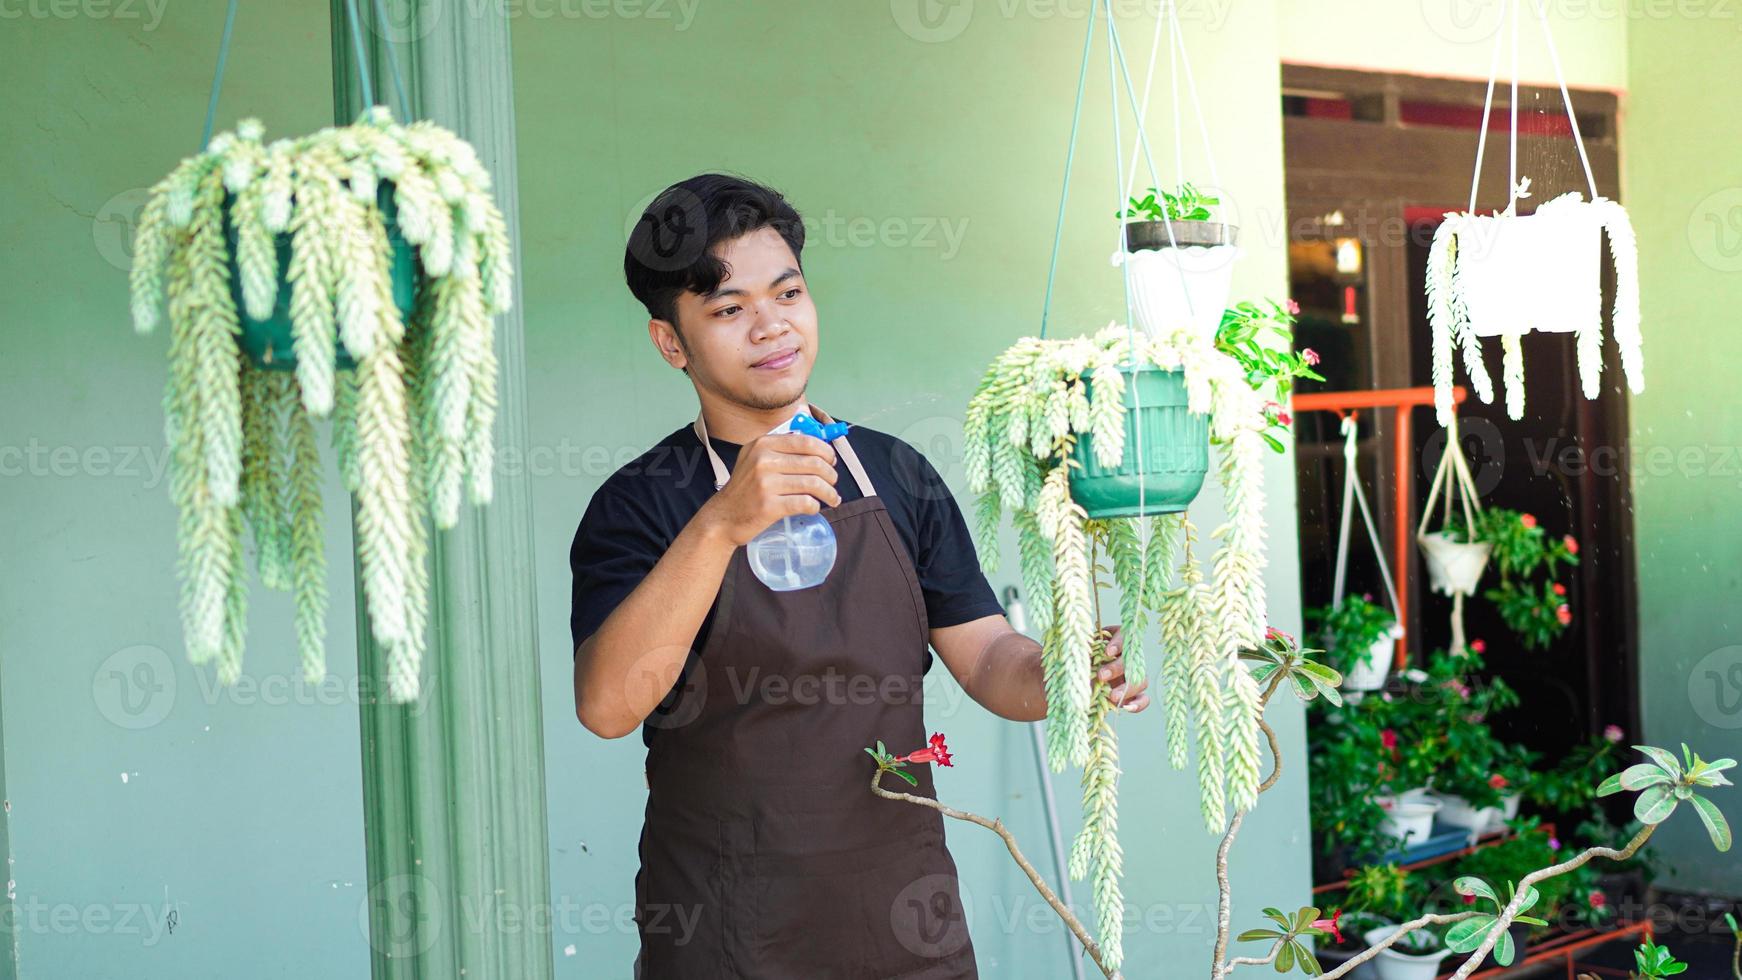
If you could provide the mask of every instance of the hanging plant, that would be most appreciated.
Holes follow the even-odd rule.
[[[490,195],[490,178],[467,142],[429,122],[399,125],[378,106],[354,125],[264,144],[261,124],[248,119],[181,164],[153,189],[136,235],[131,309],[137,332],[150,333],[167,318],[171,346],[163,406],[171,463],[171,495],[178,508],[182,620],[190,661],[214,663],[224,684],[240,676],[247,607],[242,526],[249,527],[262,583],[294,594],[298,643],[305,678],[324,677],[325,562],[322,548],[321,468],[313,423],[331,416],[332,439],[345,484],[356,496],[356,540],[367,615],[373,635],[388,653],[389,697],[400,702],[417,697],[428,612],[427,516],[442,530],[456,524],[463,495],[479,506],[491,499],[496,373],[492,316],[511,306],[512,275],[506,226]]]
[[[989,573],[997,568],[996,530],[1008,510],[1018,534],[1022,574],[1043,646],[1049,708],[1046,728],[1049,760],[1056,772],[1103,754],[1090,732],[1112,732],[1094,724],[1092,675],[1097,644],[1096,576],[1103,553],[1111,560],[1112,583],[1120,593],[1127,678],[1136,684],[1149,673],[1141,639],[1150,615],[1160,621],[1170,760],[1183,769],[1189,758],[1190,732],[1196,728],[1203,813],[1212,829],[1223,825],[1229,803],[1241,811],[1256,797],[1259,750],[1249,704],[1258,694],[1247,671],[1235,669],[1240,651],[1257,647],[1264,635],[1263,466],[1266,397],[1248,383],[1239,362],[1185,330],[1161,343],[1113,324],[1094,336],[1052,341],[1026,337],[1003,353],[988,370],[966,412],[968,485],[977,494],[981,562]],[[1222,545],[1212,562],[1210,582],[1192,552],[1197,533],[1183,511],[1195,493],[1169,493],[1183,481],[1164,471],[1153,506],[1132,514],[1093,514],[1078,497],[1080,473],[1124,467],[1126,458],[1187,460],[1206,453],[1210,440],[1221,446],[1219,472],[1229,518],[1215,533]],[[1167,375],[1186,403],[1159,409],[1190,417],[1171,425],[1139,423],[1126,409],[1133,392],[1141,403],[1146,372]]]
[[[1239,255],[1237,226],[1213,220],[1221,201],[1185,182],[1175,194],[1152,187],[1144,198],[1131,197],[1127,208],[1116,213],[1124,221],[1125,246],[1113,256],[1114,265],[1126,264],[1129,275],[1133,317],[1138,328],[1154,339],[1164,336],[1184,323],[1205,338],[1215,333],[1231,291],[1234,263]]]
[[[1481,337],[1500,337],[1503,353],[1503,383],[1508,416],[1521,419],[1525,401],[1521,337],[1530,331],[1576,333],[1578,371],[1584,396],[1593,399],[1600,395],[1602,320],[1599,266],[1601,236],[1607,233],[1616,280],[1612,327],[1629,387],[1638,394],[1643,388],[1636,239],[1626,212],[1618,203],[1598,196],[1589,202],[1574,191],[1544,203],[1531,215],[1517,215],[1516,203],[1495,214],[1449,213],[1436,231],[1430,251],[1427,286],[1437,412],[1443,425],[1452,419],[1453,347],[1460,349],[1467,374],[1483,402],[1491,402],[1495,391],[1482,359]],[[1528,197],[1528,178],[1521,182],[1517,197]]]

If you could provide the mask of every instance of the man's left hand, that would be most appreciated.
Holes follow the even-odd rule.
[[[1123,656],[1123,639],[1120,625],[1105,628],[1112,634],[1107,645],[1107,652],[1113,659],[1101,666],[1096,675],[1097,681],[1109,684],[1114,705],[1130,712],[1140,712],[1149,705],[1151,699],[1146,692],[1148,680],[1135,684],[1127,684]]]

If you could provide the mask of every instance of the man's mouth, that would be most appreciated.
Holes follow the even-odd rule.
[[[795,363],[798,357],[799,349],[795,347],[779,352],[753,364],[752,368],[771,370],[783,369]]]

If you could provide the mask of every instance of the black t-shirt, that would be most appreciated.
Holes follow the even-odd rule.
[[[577,648],[642,581],[684,527],[714,491],[712,467],[691,425],[685,425],[605,480],[591,500],[571,546],[572,593],[571,634]],[[913,561],[923,595],[930,628],[956,625],[1004,612],[979,567],[975,547],[957,503],[940,475],[916,448],[884,432],[853,425],[847,436]],[[864,496],[843,460],[837,456],[837,490],[844,502]],[[741,446],[709,437],[730,473]],[[692,645],[692,658],[705,646],[716,609],[711,606]],[[644,725],[644,741],[650,741],[654,727]]]

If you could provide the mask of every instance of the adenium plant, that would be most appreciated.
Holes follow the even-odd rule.
[[[1170,193],[1151,187],[1143,198],[1131,197],[1128,208],[1116,213],[1116,218],[1158,221],[1165,219],[1207,221],[1212,218],[1211,207],[1221,203],[1219,198],[1207,195],[1188,182],[1182,184],[1176,193]]]

